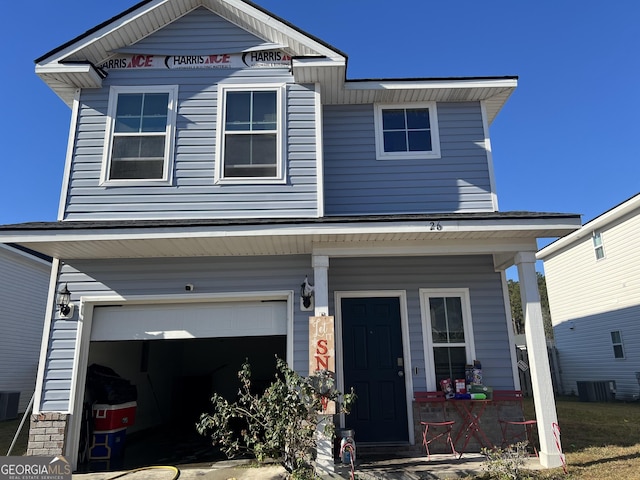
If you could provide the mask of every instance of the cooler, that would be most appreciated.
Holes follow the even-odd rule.
[[[121,429],[105,431],[94,431],[91,445],[89,453],[89,460],[105,460],[118,459],[122,457],[124,453],[124,449],[126,433],[126,428],[121,428]]]
[[[93,408],[94,430],[99,431],[106,431],[124,428],[134,425],[135,421],[136,407],[136,402],[128,402],[126,403],[112,405],[108,404],[94,404]]]

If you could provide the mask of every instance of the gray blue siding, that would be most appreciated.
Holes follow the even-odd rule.
[[[316,217],[318,213],[317,197],[315,95],[314,85],[295,85],[287,68],[254,68],[256,69],[111,70],[101,89],[82,91],[80,101],[70,180],[64,216],[66,220],[191,218],[296,217]],[[286,183],[265,185],[216,185],[214,181],[216,145],[217,85],[221,80],[236,83],[286,83],[285,168]],[[179,85],[172,181],[171,185],[129,186],[100,186],[109,91],[111,85],[126,86]],[[179,44],[178,49],[200,51],[202,28],[183,28],[191,22],[202,24],[202,9],[180,18],[181,26],[173,24],[142,41],[145,52],[152,44],[163,50],[174,38]],[[211,37],[205,48],[236,49],[245,48],[251,37],[256,45],[261,45],[255,37],[241,34],[242,30],[229,24],[219,32],[217,28],[225,22],[218,18],[211,28]],[[207,21],[216,16],[204,10]],[[229,30],[239,31],[230,36],[223,34]]]
[[[374,105],[359,105],[325,106],[324,111],[325,210],[327,215],[489,211],[493,210],[488,159],[484,141],[485,136],[480,103],[441,103],[437,105],[441,152],[441,159],[376,160],[374,118]]]
[[[486,384],[498,388],[513,388],[509,340],[499,273],[494,272],[490,256],[420,257],[332,259],[329,271],[330,312],[334,313],[333,297],[335,291],[388,290],[405,290],[407,295],[412,366],[420,369],[413,379],[415,390],[426,389],[424,356],[419,293],[419,288],[469,288],[477,359],[482,361]],[[297,290],[305,275],[312,277],[311,260],[307,255],[282,257],[164,259],[159,264],[155,259],[76,261],[63,267],[60,281],[68,284],[76,300],[83,295],[156,295],[160,297],[184,292],[185,279],[196,285],[198,293],[253,292],[281,290]],[[70,320],[54,320],[45,375],[42,409],[46,411],[64,411],[68,408],[78,323],[77,318]],[[303,375],[308,369],[308,312],[300,312],[296,297],[294,309],[294,368]]]

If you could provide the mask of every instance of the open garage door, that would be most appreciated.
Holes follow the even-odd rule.
[[[219,451],[211,446],[210,440],[197,434],[195,425],[201,413],[209,410],[211,395],[215,392],[233,402],[239,387],[237,373],[244,361],[249,361],[252,372],[252,385],[258,393],[273,381],[275,373],[275,357],[286,359],[288,314],[287,301],[264,301],[130,304],[119,306],[94,306],[87,365],[95,364],[108,367],[137,387],[137,407],[135,424],[127,427],[123,461],[122,465],[109,465],[110,470],[116,467],[131,468],[154,464],[181,464],[221,459]],[[90,461],[80,466],[81,471],[92,471],[103,466]],[[91,445],[93,438],[80,436]],[[85,397],[85,402],[91,401],[90,397]]]
[[[287,301],[256,301],[254,302],[223,302],[164,304],[146,304],[115,306],[95,306],[90,341],[146,340],[239,337],[279,335],[287,335]]]

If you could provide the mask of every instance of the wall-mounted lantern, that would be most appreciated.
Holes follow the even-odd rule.
[[[58,291],[57,298],[57,304],[61,317],[68,318],[72,316],[73,312],[74,305],[70,302],[71,293],[68,289],[66,282],[63,287]]]

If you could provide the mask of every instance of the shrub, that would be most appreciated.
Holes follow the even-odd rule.
[[[489,478],[499,480],[524,480],[532,478],[527,473],[523,472],[523,468],[528,457],[527,446],[528,442],[521,442],[511,445],[505,448],[483,449],[482,452],[486,459],[484,470],[489,474]]]
[[[304,377],[291,370],[283,360],[276,358],[276,372],[275,379],[262,395],[251,392],[251,368],[246,361],[238,373],[240,384],[237,401],[232,403],[215,393],[212,398],[213,413],[203,413],[196,427],[199,433],[211,436],[214,445],[218,445],[229,458],[251,453],[260,463],[269,458],[280,460],[287,471],[301,473],[310,471],[316,447],[316,436],[317,414],[322,410],[322,399],[338,400],[341,394],[336,390],[334,377],[330,372],[322,371],[308,377]],[[353,392],[343,395],[342,411],[347,414],[356,398]],[[333,422],[326,422],[325,435],[333,439],[335,428]]]

